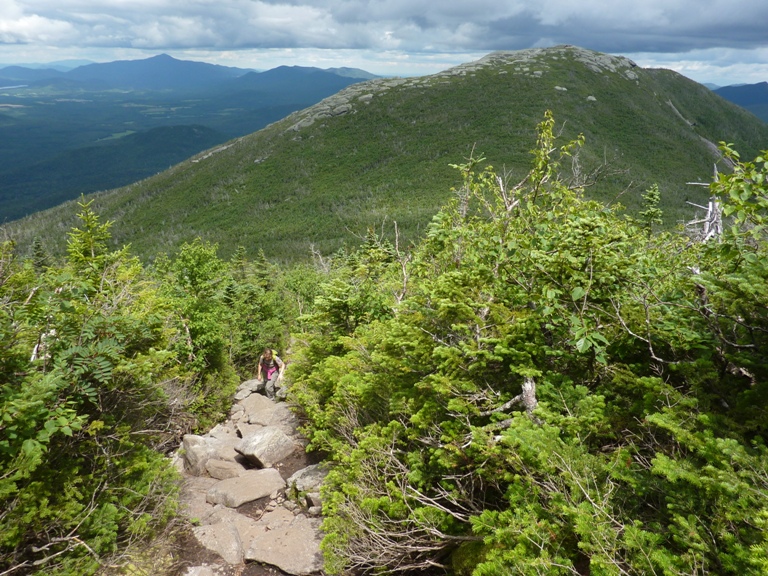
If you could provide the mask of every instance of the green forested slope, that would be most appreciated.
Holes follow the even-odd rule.
[[[131,244],[136,252],[146,258],[197,237],[218,242],[226,255],[242,244],[251,255],[261,248],[267,256],[290,260],[308,258],[311,244],[326,254],[346,243],[357,243],[367,229],[395,219],[405,239],[419,237],[429,219],[449,196],[453,177],[449,164],[465,160],[473,149],[500,170],[519,175],[526,171],[534,138],[532,128],[547,108],[553,110],[567,138],[583,132],[587,140],[579,161],[581,174],[589,174],[605,162],[611,170],[586,191],[590,196],[609,203],[617,200],[635,212],[642,192],[653,182],[659,183],[667,228],[692,215],[686,200],[703,201],[707,190],[685,184],[689,181],[709,181],[718,154],[713,143],[730,140],[745,154],[754,154],[768,142],[768,126],[704,88],[672,72],[640,69],[628,60],[571,47],[545,49],[493,54],[478,62],[424,78],[376,80],[351,87],[328,100],[236,141],[212,154],[202,154],[152,178],[124,188],[97,195],[95,205],[104,218],[115,219],[114,242]],[[51,251],[60,245],[60,234],[73,222],[74,204],[33,216],[6,229],[24,247],[38,236]]]
[[[198,125],[159,127],[109,140],[93,145],[62,151],[52,157],[18,169],[7,170],[3,176],[3,186],[0,192],[0,202],[5,215],[24,214],[60,204],[75,197],[83,190],[109,189],[121,184],[141,179],[149,172],[160,172],[203,149],[211,147],[225,139],[224,135],[207,127]]]

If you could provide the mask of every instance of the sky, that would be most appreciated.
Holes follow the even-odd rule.
[[[698,82],[725,85],[768,81],[768,0],[255,0],[0,0],[0,66],[80,60],[98,62],[141,59],[164,53],[176,58],[261,70],[287,65],[360,68],[382,76],[408,76],[432,74],[499,50],[512,50],[568,44],[630,58],[643,67],[670,68]]]

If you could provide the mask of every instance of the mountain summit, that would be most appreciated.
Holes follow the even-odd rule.
[[[98,81],[109,87],[129,89],[149,89],[153,90],[170,89],[185,89],[206,87],[216,82],[244,75],[248,70],[204,63],[176,59],[166,54],[162,54],[142,60],[131,60],[92,64],[76,68],[65,74],[66,78],[82,81]]]
[[[96,195],[95,210],[116,221],[112,232],[117,243],[131,243],[138,254],[148,257],[198,237],[219,243],[225,255],[242,245],[252,254],[262,248],[268,257],[291,259],[308,258],[310,247],[328,253],[395,220],[404,240],[417,237],[438,208],[450,198],[460,176],[451,165],[482,156],[513,180],[527,173],[535,140],[535,127],[551,109],[565,139],[584,133],[586,143],[573,170],[581,174],[602,174],[586,192],[602,202],[622,202],[631,213],[639,209],[644,190],[658,183],[667,227],[693,215],[687,201],[706,202],[707,189],[686,184],[692,181],[708,182],[720,157],[717,142],[732,142],[747,157],[768,142],[768,127],[748,113],[721,98],[708,89],[670,70],[642,69],[629,59],[569,46],[493,53],[479,60],[425,77],[378,79],[352,85],[313,106],[294,113],[257,132],[204,152],[158,175],[131,186]],[[9,229],[23,244],[40,235],[50,247],[57,244],[54,232],[72,226],[76,206],[71,204],[32,217]]]

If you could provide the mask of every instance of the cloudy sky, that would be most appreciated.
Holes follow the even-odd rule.
[[[83,59],[99,62],[144,58],[164,52],[178,58],[263,70],[284,64],[322,67],[350,66],[383,75],[418,75],[434,73],[457,64],[474,60],[492,51],[568,44],[629,57],[642,66],[671,68],[695,80],[722,85],[768,81],[768,0],[271,0],[0,0],[0,65]]]

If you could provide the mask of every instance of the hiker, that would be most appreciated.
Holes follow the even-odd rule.
[[[282,381],[285,364],[277,355],[275,351],[270,348],[265,348],[258,361],[256,380],[262,380],[262,373],[265,386],[265,392],[268,398],[274,399],[276,394],[279,383]]]

